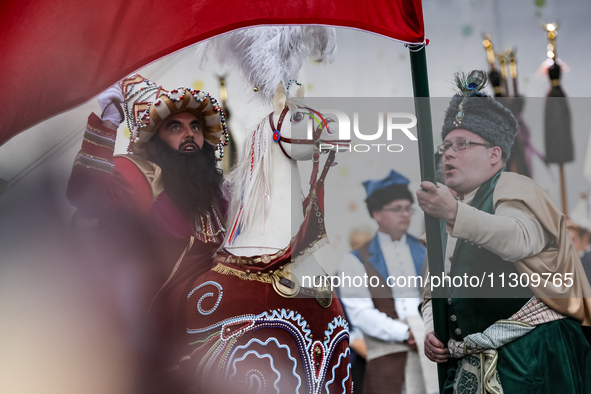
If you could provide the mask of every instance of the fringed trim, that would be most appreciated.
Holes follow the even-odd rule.
[[[292,268],[292,264],[288,264],[283,268],[278,270],[271,273],[265,273],[261,272],[255,273],[248,273],[244,271],[237,269],[229,267],[220,263],[218,263],[212,270],[215,272],[225,275],[229,275],[236,276],[242,280],[246,280],[257,281],[265,283],[273,283],[280,280],[282,278],[286,278],[291,275]]]
[[[238,269],[230,267],[220,262],[217,263],[212,270],[223,275],[231,275],[236,276],[243,280],[259,281],[265,283],[273,283],[278,281],[282,278],[289,278],[292,270],[318,250],[330,242],[326,234],[323,234],[296,257],[292,257],[291,262],[274,272],[248,272]],[[287,248],[278,252],[276,255],[272,256],[274,259],[283,256]],[[215,259],[219,261],[225,261],[225,258]],[[238,257],[233,256],[234,259],[238,260]],[[238,264],[233,259],[232,263]]]
[[[330,242],[326,234],[324,234],[311,244],[308,248],[303,251],[296,257],[292,259],[292,263],[297,266],[298,265],[309,257],[316,252],[316,251],[330,243]]]
[[[247,265],[252,266],[261,263],[267,265],[272,263],[276,260],[284,256],[290,246],[289,244],[288,246],[280,250],[274,254],[264,254],[260,256],[256,257],[236,256],[224,249],[222,254],[220,253],[215,257],[214,262],[222,262],[228,264],[243,265]]]

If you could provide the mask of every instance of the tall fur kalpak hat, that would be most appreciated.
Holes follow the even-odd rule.
[[[516,136],[518,124],[514,114],[494,98],[481,91],[487,83],[487,75],[484,71],[474,70],[467,74],[461,73],[454,74],[455,82],[459,92],[454,95],[446,112],[441,135],[442,141],[452,130],[461,129],[467,130],[480,136],[490,143],[502,149],[502,156],[506,161],[510,156],[510,152]]]
[[[121,81],[121,86],[124,98],[123,106],[129,129],[131,133],[128,151],[140,155],[144,156],[147,143],[155,134],[162,121],[171,115],[182,112],[190,112],[206,121],[202,127],[205,141],[216,148],[219,153],[219,159],[223,158],[224,146],[228,145],[229,138],[223,110],[215,98],[206,92],[183,87],[168,91],[151,81],[139,75],[135,74]]]

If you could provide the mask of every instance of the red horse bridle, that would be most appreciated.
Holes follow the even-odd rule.
[[[282,125],[286,115],[289,111],[289,107],[284,107],[278,119],[277,128],[275,126],[273,118],[274,112],[270,112],[269,119],[270,125],[273,132],[273,140],[278,143],[283,153],[287,158],[292,159],[287,153],[281,142],[292,144],[314,145],[313,162],[313,169],[311,174],[310,183],[312,189],[316,188],[320,153],[320,144],[329,144],[333,146],[345,146],[349,144],[351,140],[324,140],[320,138],[323,130],[322,125],[324,124],[328,132],[328,125],[331,121],[327,122],[320,112],[307,107],[303,107],[307,110],[319,116],[322,121],[314,130],[312,139],[295,139],[283,137],[280,133]],[[327,160],[324,167],[320,182],[322,184],[328,170],[332,165],[337,165],[334,162],[335,150],[331,149]]]
[[[307,107],[305,109],[315,114],[322,119],[322,123],[315,128],[312,139],[295,139],[283,137],[280,133],[283,122],[286,115],[289,110],[286,106],[282,111],[279,117],[277,127],[275,127],[273,118],[274,112],[270,113],[269,118],[270,125],[273,132],[273,140],[278,143],[284,155],[290,159],[292,159],[287,153],[281,142],[292,144],[316,145],[314,161],[318,160],[316,154],[320,152],[319,144],[323,143],[335,146],[344,146],[349,144],[351,140],[324,140],[319,138],[322,132],[322,125],[324,124],[328,132],[328,125],[331,121],[327,122],[322,115],[322,114],[315,110]]]

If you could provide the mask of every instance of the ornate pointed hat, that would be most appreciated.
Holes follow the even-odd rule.
[[[162,121],[171,115],[182,112],[190,112],[204,120],[203,132],[205,141],[216,148],[219,152],[219,159],[223,158],[224,146],[228,145],[229,137],[224,112],[216,99],[206,92],[185,87],[181,87],[168,91],[155,83],[139,75],[135,74],[121,81],[121,87],[125,99],[123,106],[129,129],[131,133],[128,151],[140,155],[144,155],[147,142],[155,135]]]

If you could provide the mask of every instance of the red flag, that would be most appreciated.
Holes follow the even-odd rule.
[[[0,41],[3,53],[0,57],[0,84],[3,93],[0,97],[0,107],[3,115],[0,124],[0,145],[21,131],[45,119],[85,102],[127,75],[157,59],[197,42],[232,30],[255,25],[317,24],[350,27],[375,33],[407,43],[421,43],[425,40],[421,0],[398,0],[386,2],[377,0],[362,2],[347,0],[297,0],[275,1],[255,0],[245,1],[177,0],[173,2],[140,0],[127,1],[115,0],[5,0],[0,7]]]

